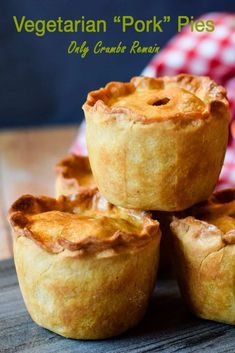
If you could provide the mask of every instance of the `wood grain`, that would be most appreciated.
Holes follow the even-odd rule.
[[[66,154],[76,134],[77,130],[77,126],[70,126],[66,127],[58,127],[34,129],[9,130],[0,132],[0,260],[12,256],[12,249],[10,231],[8,223],[6,220],[7,211],[12,202],[22,195],[27,193],[37,195],[41,194],[54,196],[54,179],[55,177],[53,168],[56,162]]]
[[[117,353],[164,352],[168,353],[179,352],[187,353],[200,352],[212,353],[235,352],[235,340],[234,338],[235,328],[231,326],[198,319],[189,314],[182,301],[175,280],[166,278],[158,280],[157,286],[151,300],[148,312],[143,321],[135,328],[123,335],[112,339],[100,341],[78,341],[63,338],[34,324],[27,312],[20,293],[12,260],[0,261],[0,353],[7,353],[19,352],[26,353],[68,353],[72,352],[81,353]]]

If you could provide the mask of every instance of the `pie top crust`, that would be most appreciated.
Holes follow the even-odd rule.
[[[137,248],[143,246],[151,240],[159,231],[159,223],[151,218],[150,214],[145,212],[130,210],[115,206],[106,201],[96,190],[88,189],[80,191],[76,196],[61,196],[57,199],[46,197],[36,197],[29,195],[22,196],[13,204],[9,211],[9,219],[17,237],[24,236],[31,239],[36,243],[47,251],[53,253],[59,253],[66,249],[70,251],[76,251],[80,254],[94,253],[104,251],[110,249],[116,253],[126,248]]]
[[[207,118],[211,113],[213,109],[218,109],[219,106],[223,106],[228,110],[228,102],[226,98],[226,91],[223,87],[218,85],[208,77],[203,77],[184,74],[171,77],[166,76],[158,78],[140,77],[133,77],[129,83],[117,82],[110,82],[103,88],[89,93],[86,101],[82,108],[86,111],[95,111],[109,115],[122,114],[132,120],[147,123],[171,119],[185,119]]]
[[[56,164],[56,171],[57,175],[63,179],[63,183],[67,184],[69,187],[73,187],[78,190],[82,187],[96,188],[95,182],[93,176],[90,165],[89,160],[87,156],[80,156],[72,154],[66,157]]]
[[[183,227],[186,228],[190,227],[192,231],[193,227],[195,228],[195,236],[198,236],[200,232],[205,236],[210,235],[221,236],[222,242],[225,244],[235,244],[235,189],[227,189],[215,193],[206,201],[194,206],[189,210],[190,216],[183,219],[175,219],[172,224],[173,228],[179,222],[184,223]]]

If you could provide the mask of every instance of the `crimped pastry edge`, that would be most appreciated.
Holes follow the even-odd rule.
[[[85,255],[103,252],[112,249],[108,256],[116,255],[126,249],[130,249],[134,250],[144,246],[156,236],[160,236],[160,231],[159,222],[151,218],[151,214],[143,211],[129,210],[119,207],[114,206],[104,199],[97,190],[87,188],[80,191],[77,195],[61,196],[57,199],[44,196],[35,197],[31,195],[24,195],[14,202],[9,211],[9,221],[14,231],[16,237],[23,236],[33,241],[42,248],[48,252],[53,253],[59,253],[64,251],[69,252],[76,252],[77,255]],[[120,209],[120,212],[126,212],[135,217],[142,219],[143,228],[140,234],[130,234],[119,231],[115,231],[110,237],[104,240],[100,239],[91,235],[77,242],[73,242],[60,236],[56,242],[45,243],[37,240],[33,232],[28,229],[27,225],[31,221],[27,218],[27,214],[36,214],[49,211],[58,211],[71,212],[72,208],[77,206],[83,202],[87,202],[92,204],[92,209],[94,212],[103,209],[105,204],[106,209],[111,212],[115,208]]]
[[[71,177],[69,172],[73,169],[75,164],[81,166],[81,169],[85,167],[86,169],[90,169],[91,171],[90,167],[89,158],[86,156],[81,155],[69,154],[58,162],[55,166],[55,171],[57,176],[66,188],[67,186],[71,188],[73,188],[78,191],[82,189],[86,189],[87,187],[80,184],[79,182],[79,178],[73,177]],[[96,190],[98,190],[97,186],[93,185],[95,186],[89,186],[89,188]]]
[[[181,212],[176,213],[172,217],[172,221],[170,226],[173,231],[174,228],[187,226],[195,228],[195,237],[202,235],[205,239],[208,237],[216,235],[220,236],[222,241],[223,241],[224,245],[231,245],[235,244],[235,228],[225,233],[220,229],[216,226],[205,221],[201,220],[197,218],[199,214],[206,212],[209,208],[218,206],[223,204],[227,204],[231,202],[235,202],[235,188],[227,188],[229,189],[220,190],[214,193],[205,201],[193,206],[189,209]]]
[[[168,120],[173,120],[185,119],[189,120],[193,119],[203,119],[208,118],[211,114],[219,109],[223,109],[228,110],[229,104],[226,95],[226,89],[218,84],[207,76],[196,76],[183,73],[175,76],[165,76],[157,78],[146,77],[144,76],[134,77],[128,82],[116,82],[118,81],[109,82],[105,87],[92,91],[88,93],[86,102],[83,105],[83,110],[102,113],[103,118],[105,114],[109,118],[114,118],[116,114],[121,115],[128,119],[140,122],[146,124],[156,122],[162,122]],[[133,111],[133,110],[126,107],[110,107],[104,102],[112,96],[118,96],[124,93],[132,92],[134,90],[143,87],[152,87],[152,85],[156,84],[164,86],[172,83],[177,83],[180,87],[185,89],[199,97],[205,104],[205,109],[202,113],[198,112],[185,112],[172,114],[167,117],[161,117],[157,116],[153,118],[148,118]]]
[[[180,228],[185,229],[186,233],[190,227],[190,231],[193,235],[194,233],[194,238],[203,237],[204,241],[212,236],[220,236],[222,241],[223,241],[224,245],[234,245],[235,243],[235,229],[229,231],[225,233],[221,231],[218,227],[209,223],[205,221],[199,220],[192,216],[189,216],[185,218],[178,218],[174,216],[172,221],[170,225],[172,231],[173,231]]]

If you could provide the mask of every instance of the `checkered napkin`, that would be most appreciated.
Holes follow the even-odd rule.
[[[218,83],[226,87],[231,108],[230,137],[223,167],[217,188],[235,187],[235,14],[229,13],[209,13],[200,18],[205,20],[208,19],[213,20],[215,24],[215,28],[214,32],[191,32],[190,28],[186,27],[182,32],[173,37],[165,47],[151,61],[141,74],[151,77],[169,75],[175,75],[181,73],[189,73],[197,75],[209,76]],[[70,151],[77,154],[87,154],[84,132],[85,132],[85,126],[83,122],[78,133],[77,138]]]

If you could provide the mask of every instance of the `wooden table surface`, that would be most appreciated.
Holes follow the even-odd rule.
[[[0,260],[8,258],[12,256],[12,246],[10,229],[7,220],[7,211],[12,202],[22,195],[28,193],[36,195],[47,195],[54,196],[54,166],[57,161],[66,155],[76,135],[78,126],[71,126],[9,130],[0,130]]]

